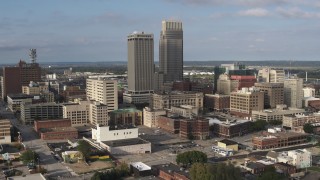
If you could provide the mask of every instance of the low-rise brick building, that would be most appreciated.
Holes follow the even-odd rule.
[[[173,133],[179,133],[180,127],[180,120],[179,116],[175,115],[171,115],[173,116],[159,116],[158,122],[158,126],[162,129],[168,132]]]
[[[50,140],[69,139],[77,139],[78,137],[78,130],[75,128],[71,127],[71,120],[67,119],[58,119],[56,120],[43,120],[35,121],[34,126],[36,132],[38,132],[40,137],[44,140]]]
[[[209,136],[209,121],[206,119],[181,119],[180,122],[180,137],[190,139],[191,137],[195,139],[200,139],[198,140],[207,139]]]
[[[230,108],[230,95],[214,94],[206,94],[204,98],[204,107],[211,111],[228,111]]]
[[[153,171],[154,171],[156,176],[162,179],[167,180],[190,180],[190,176],[188,171],[185,169],[181,167],[171,163],[169,164],[165,164],[152,166]]]
[[[250,121],[246,120],[240,120],[228,121],[230,120],[225,121],[213,120],[213,134],[216,136],[226,138],[230,138],[243,135],[249,133]]]
[[[46,128],[63,127],[71,127],[71,120],[69,119],[56,119],[52,120],[38,120],[34,122],[34,128],[36,132],[39,132],[39,129]]]

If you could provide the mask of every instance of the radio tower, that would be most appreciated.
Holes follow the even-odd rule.
[[[30,51],[29,55],[31,59],[32,63],[36,63],[37,54],[36,53],[36,49],[30,49]]]

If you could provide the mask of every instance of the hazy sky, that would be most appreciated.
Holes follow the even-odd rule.
[[[127,61],[127,51],[126,36],[134,31],[143,31],[154,34],[155,42],[155,61],[158,61],[158,45],[161,26],[161,21],[167,19],[182,20],[184,32],[184,60],[280,60],[284,59],[297,60],[320,60],[320,0],[314,0],[2,0],[0,7],[0,63],[16,62],[20,59],[29,60],[28,53],[28,48],[37,48],[38,54],[38,62],[73,61]]]

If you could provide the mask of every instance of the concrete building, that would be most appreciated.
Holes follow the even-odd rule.
[[[158,127],[170,133],[176,134],[179,133],[180,129],[180,117],[177,115],[171,115],[167,116],[159,116],[158,123]]]
[[[255,85],[253,85],[261,91],[265,93],[264,96],[264,107],[265,109],[276,108],[276,106],[280,104],[284,104],[284,84],[282,83],[255,83]]]
[[[11,127],[11,123],[9,119],[0,119],[0,144],[4,144],[11,143],[11,130],[10,132]]]
[[[308,87],[304,87],[306,88],[303,88],[303,97],[315,97],[315,88]]]
[[[219,111],[217,112],[225,111],[229,111],[230,107],[230,95],[212,94],[205,94],[204,99],[204,108],[206,108],[211,111]]]
[[[81,126],[85,125],[90,124],[90,107],[91,101],[77,101],[79,102],[69,103],[64,103],[63,106],[63,118],[67,118],[71,120],[72,127],[73,126]]]
[[[96,140],[97,142],[110,141],[120,140],[124,139],[137,138],[138,136],[138,128],[134,126],[101,126],[97,125],[96,128],[92,128],[92,139]]]
[[[166,82],[182,81],[183,79],[183,33],[182,22],[174,21],[162,21],[162,30],[160,34],[159,49],[159,72],[163,72],[163,81]]]
[[[258,82],[262,82],[279,83],[283,83],[284,81],[285,74],[284,70],[277,70],[269,68],[264,68],[260,70],[259,69],[258,76]]]
[[[305,125],[307,123],[319,123],[320,121],[320,113],[308,114],[300,113],[302,114],[290,115],[284,115],[283,118],[283,122],[282,126],[285,127],[292,128],[290,129],[295,129],[296,127],[300,127]]]
[[[249,133],[250,121],[246,120],[235,120],[231,121],[227,120],[228,121],[211,120],[210,122],[212,122],[213,126],[213,134],[218,137],[231,138],[244,135],[245,134]]]
[[[312,157],[311,152],[305,149],[296,149],[298,150],[293,150],[285,152],[281,152],[278,157],[278,162],[280,162],[292,165],[296,167],[298,169],[307,168],[312,166]]]
[[[284,100],[285,104],[289,107],[302,108],[303,92],[303,80],[302,78],[292,77],[288,79],[285,79],[284,82]]]
[[[108,106],[96,101],[95,101],[91,103],[90,102],[89,120],[92,125],[108,125],[109,116],[108,115]]]
[[[259,111],[264,109],[264,93],[259,91],[257,90],[259,89],[251,88],[242,88],[242,90],[236,92],[232,92],[230,96],[230,113],[239,117],[242,117],[251,118],[252,112],[253,110]]]
[[[35,121],[33,120],[43,120],[52,119],[63,118],[63,106],[62,104],[50,103],[40,103],[36,104],[26,103],[22,103],[21,106],[21,120],[26,124],[31,124]]]
[[[129,103],[148,103],[149,96],[153,92],[154,88],[154,43],[153,34],[149,34],[134,32],[128,36],[127,40],[128,46],[128,91],[123,94],[124,102]]]
[[[188,139],[191,139],[204,140],[209,138],[209,121],[206,119],[181,119],[180,122],[180,129],[179,133],[180,137]]]
[[[308,134],[302,133],[298,133],[287,131],[286,132],[282,131],[278,131],[274,133],[270,132],[266,132],[261,136],[253,136],[252,139],[253,147],[259,149],[266,149],[277,148],[295,145],[302,144],[308,142]]]
[[[118,96],[117,81],[115,80],[105,79],[100,78],[96,79],[87,79],[86,85],[87,97],[91,100],[97,101],[105,105],[107,105],[108,111],[109,112],[113,111],[118,109]]]
[[[218,141],[218,147],[226,149],[232,149],[233,151],[237,151],[239,150],[238,145],[238,143],[234,141],[227,139],[222,139],[224,140]]]
[[[180,116],[184,117],[185,118],[190,118],[194,116],[197,116],[198,114],[198,108],[194,107],[196,106],[186,105],[181,105],[177,107],[175,106],[171,106],[171,108],[170,113],[177,114]]]
[[[32,103],[32,102],[34,98],[35,97],[31,95],[21,94],[9,94],[7,97],[8,108],[13,112],[20,111],[21,109],[21,104],[24,103]]]
[[[110,125],[133,125],[137,126],[139,125],[143,125],[142,112],[142,111],[132,108],[129,108],[125,109],[120,109],[113,111],[110,112]]]
[[[175,92],[165,93],[155,93],[151,95],[150,106],[153,109],[170,109],[172,106],[189,105],[196,107],[198,109],[202,109],[203,107],[203,93],[189,92],[181,92],[173,91]]]
[[[236,91],[238,90],[239,82],[236,80],[231,80],[229,75],[227,74],[222,74],[219,77],[218,81],[217,79],[217,94],[230,95],[231,92]]]
[[[166,111],[164,110],[158,110],[152,109],[148,107],[145,107],[143,110],[143,125],[151,128],[155,128],[159,127],[158,124],[158,122],[159,116],[166,115]]]
[[[278,108],[274,109],[270,109],[258,111],[252,111],[252,119],[253,121],[260,120],[272,121],[274,120],[283,121],[283,117],[286,115],[292,115],[299,114],[305,112],[305,110],[303,109],[293,108],[282,108],[282,106],[278,105]],[[284,106],[286,107],[286,105]]]

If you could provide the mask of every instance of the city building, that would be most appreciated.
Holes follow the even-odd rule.
[[[180,132],[180,137],[188,139],[194,139],[201,140],[208,139],[209,137],[209,121],[206,119],[180,119],[180,127],[179,134]]]
[[[11,123],[9,119],[0,119],[0,144],[4,144],[11,143]]]
[[[267,166],[263,164],[258,162],[251,162],[245,161],[244,165],[241,165],[240,167],[248,171],[252,174],[255,174],[260,175],[265,171],[266,167]]]
[[[255,85],[253,85],[261,91],[265,93],[264,96],[264,107],[265,109],[269,109],[276,108],[277,105],[284,104],[284,84],[282,83],[255,83]]]
[[[262,82],[279,83],[283,83],[284,81],[285,74],[284,70],[274,69],[268,68],[264,68],[260,70],[259,69],[258,76],[258,82]]]
[[[69,139],[77,139],[78,137],[78,132],[76,128],[71,127],[71,121],[68,119],[54,119],[52,120],[43,120],[37,121],[39,120],[34,121],[34,128],[35,130],[43,140],[50,140]]]
[[[287,127],[293,129],[297,128],[295,127],[300,127],[305,125],[307,123],[319,123],[320,121],[320,113],[315,113],[311,114],[301,113],[302,114],[288,115],[284,115],[283,117],[283,121],[282,125],[283,127]]]
[[[130,163],[130,171],[132,175],[133,173],[133,176],[137,178],[137,177],[141,177],[150,176],[152,175],[152,172],[151,167],[141,162],[134,162]]]
[[[302,78],[292,77],[288,79],[285,79],[284,82],[284,103],[289,107],[302,108],[303,92],[303,80]]]
[[[266,132],[261,136],[253,136],[252,139],[253,147],[259,149],[268,149],[277,148],[295,145],[302,144],[308,142],[308,136],[310,135],[303,133],[298,133],[287,131],[286,132],[282,131],[278,131],[275,133],[270,132]]]
[[[105,105],[107,105],[108,112],[119,109],[118,108],[118,96],[117,81],[108,79],[99,78],[97,79],[87,79],[86,82],[86,87],[87,97],[91,100],[97,101]]]
[[[174,91],[169,93],[162,92],[164,93],[155,93],[151,95],[150,106],[153,109],[169,109],[172,107],[170,106],[190,105],[195,107],[198,109],[202,109],[203,107],[203,93],[191,92],[180,92]]]
[[[304,87],[303,90],[303,97],[315,97],[315,88],[308,87]]]
[[[158,127],[170,133],[174,133],[175,134],[179,133],[180,127],[180,117],[177,115],[169,115],[167,116],[159,116],[158,121]]]
[[[221,74],[217,80],[217,90],[216,92],[217,94],[230,95],[231,92],[236,91],[237,91],[239,84],[240,83],[236,80],[231,80],[229,75],[227,74]]]
[[[182,81],[183,79],[183,33],[182,22],[174,21],[162,21],[162,30],[160,34],[159,49],[159,72],[163,73],[163,82],[167,82]]]
[[[255,76],[241,75],[231,75],[230,78],[230,80],[235,81],[239,82],[238,83],[237,90],[240,90],[245,87],[249,88],[250,87],[254,86],[254,85],[257,81]]]
[[[19,94],[8,94],[7,98],[8,108],[13,112],[20,111],[21,109],[21,104],[24,103],[32,103],[32,102],[34,98],[34,96],[33,95]]]
[[[287,115],[291,115],[300,114],[306,111],[304,109],[292,108],[286,108],[286,105],[282,106],[283,105],[278,105],[276,109],[269,109],[258,111],[252,111],[252,119],[253,121],[260,120],[272,121],[275,120],[282,121],[284,116]]]
[[[134,108],[127,108],[125,109],[120,109],[113,111],[110,112],[110,125],[133,125],[137,126],[139,125],[143,125],[142,113],[143,112]]]
[[[219,140],[217,146],[221,148],[228,149],[230,149],[234,151],[238,151],[239,150],[238,143],[234,141],[228,139],[224,139],[220,141]]]
[[[158,124],[158,122],[159,116],[166,115],[166,111],[164,110],[160,110],[152,109],[148,107],[145,107],[143,110],[143,125],[148,127],[153,128],[159,127]]]
[[[128,50],[128,89],[123,95],[123,101],[127,103],[132,103],[137,104],[144,103],[148,103],[149,98],[154,89],[154,43],[153,34],[145,34],[144,32],[138,33],[140,32],[134,32],[128,36],[127,40]]]
[[[223,121],[212,119],[214,120],[211,120],[213,124],[213,132],[212,132],[215,136],[220,137],[227,138],[231,138],[244,135],[245,134],[249,133],[250,121],[246,120],[235,120],[231,121],[227,120],[228,121]]]
[[[180,116],[184,117],[185,118],[190,118],[194,116],[197,116],[198,114],[198,108],[195,107],[190,105],[181,105],[177,107],[175,106],[171,106],[171,108],[170,113],[177,114]]]
[[[240,117],[251,118],[252,112],[253,110],[259,111],[264,109],[264,92],[260,92],[258,89],[252,88],[241,88],[243,89],[236,92],[232,92],[230,96],[230,113],[233,115]]]
[[[275,164],[274,165],[275,169],[280,172],[281,172],[287,176],[291,176],[290,175],[295,173],[297,172],[297,168],[294,166],[286,163],[280,162]]]
[[[22,103],[21,106],[21,119],[23,123],[28,124],[33,124],[34,120],[42,120],[55,119],[59,119],[63,118],[63,106],[62,104],[50,103],[39,103],[35,104],[29,103]]]
[[[124,139],[137,138],[138,136],[138,128],[134,126],[127,126],[129,125],[121,126],[100,126],[98,125],[94,128],[92,128],[92,139],[96,140],[97,142],[110,141],[120,140]]]
[[[171,163],[169,164],[164,164],[156,165],[152,166],[152,169],[156,172],[156,176],[160,178],[160,179],[169,180],[191,180],[188,170],[180,167],[180,166]]]
[[[307,168],[312,166],[312,157],[311,152],[305,149],[297,149],[295,150],[287,151],[279,153],[278,160],[278,162],[283,163],[289,164],[295,166],[297,170],[298,169]]]
[[[99,102],[95,101],[82,100],[76,99],[74,103],[64,103],[63,106],[63,117],[71,120],[72,126],[81,126],[85,125],[90,124],[90,123],[94,125],[98,124],[101,125],[108,125],[108,123],[109,119],[107,106]]]
[[[2,99],[5,99],[7,96],[7,94],[12,94],[21,93],[22,91],[22,86],[27,85],[28,85],[30,81],[38,82],[41,81],[41,68],[37,62],[36,64],[36,58],[30,56],[32,60],[32,63],[27,63],[24,61],[20,60],[16,67],[3,67],[3,84]],[[35,49],[32,49],[29,51],[34,52],[35,54]]]
[[[217,112],[229,111],[230,107],[230,95],[212,94],[205,94],[204,99],[204,108],[206,108],[210,111],[219,111]]]

